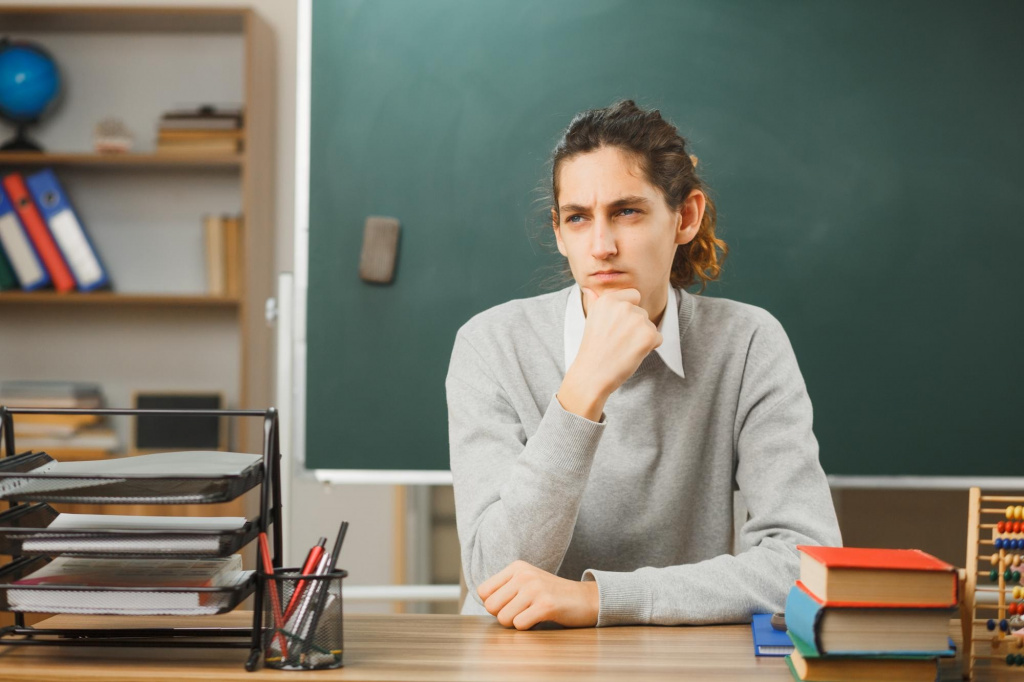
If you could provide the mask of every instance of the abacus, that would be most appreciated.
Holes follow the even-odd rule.
[[[978,674],[1003,676],[1007,674],[1024,679],[1024,585],[1021,580],[1024,560],[1024,497],[982,495],[979,488],[970,488],[969,504],[967,562],[962,609],[963,657],[965,664],[965,678],[974,681]],[[978,603],[977,593],[995,593],[997,600]],[[989,553],[988,546],[996,551]]]

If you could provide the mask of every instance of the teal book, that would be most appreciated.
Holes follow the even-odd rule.
[[[827,605],[814,597],[802,584],[798,583],[792,587],[787,599],[785,615],[788,632],[796,647],[808,658],[836,655],[871,657],[892,656],[926,658],[955,655],[948,636],[950,618],[954,615],[952,610],[945,608],[840,607]]]
[[[0,248],[0,291],[19,288],[19,284],[15,274],[2,248]]]

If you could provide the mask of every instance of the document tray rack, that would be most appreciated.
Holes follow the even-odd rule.
[[[235,553],[264,531],[271,541],[272,566],[280,569],[282,548],[279,428],[277,410],[91,409],[8,408],[0,405],[0,444],[5,454],[0,460],[0,499],[9,499],[10,509],[0,515],[0,552],[10,553],[13,561],[0,568],[0,610],[14,611],[15,625],[0,629],[0,645],[25,645],[232,648],[250,649],[245,668],[254,671],[260,662],[264,590],[257,589],[260,578],[255,571],[244,572],[232,586],[101,586],[57,584],[12,584],[61,555],[145,560],[225,557]],[[44,453],[16,453],[14,415],[18,414],[37,414],[260,418],[263,424],[262,455],[238,475],[110,476],[81,475],[47,476],[44,467],[53,460]],[[93,531],[47,530],[57,514],[46,502],[74,502],[110,504],[166,504],[227,502],[254,488],[259,490],[260,515],[234,530],[99,530]],[[134,629],[120,621],[110,628],[40,628],[26,626],[24,613],[101,613],[112,619],[154,614],[203,615],[228,612],[252,594],[254,598],[252,627],[173,627]],[[199,553],[188,542],[175,548],[174,541],[186,538],[190,541],[205,540]],[[162,542],[169,551],[149,552]]]
[[[116,529],[97,531],[78,529],[55,529],[49,527],[59,514],[50,505],[43,503],[18,505],[0,514],[0,555],[52,555],[104,557],[115,558],[150,558],[164,556],[183,558],[227,557],[237,552],[256,537],[259,527],[259,520],[247,521],[238,529],[168,529],[164,530]]]
[[[261,482],[263,470],[260,462],[255,462],[238,475],[213,476],[203,475],[181,475],[156,477],[136,474],[57,474],[23,470],[27,462],[43,468],[55,461],[44,453],[27,452],[0,460],[0,500],[23,501],[41,501],[86,504],[208,504],[232,501]]]
[[[230,611],[254,591],[256,580],[255,571],[249,571],[243,580],[236,585],[183,587],[179,586],[95,586],[70,584],[16,585],[11,583],[37,570],[48,562],[43,557],[24,557],[0,569],[0,610],[18,612],[45,613],[78,613],[96,615],[214,615]]]

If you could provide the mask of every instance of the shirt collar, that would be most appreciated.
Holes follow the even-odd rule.
[[[664,338],[662,344],[655,350],[669,368],[681,378],[685,378],[682,361],[679,325],[679,302],[674,289],[668,284],[667,305],[658,328]],[[566,371],[575,360],[582,342],[585,326],[585,319],[580,288],[575,283],[569,291],[566,307],[564,329],[564,354]]]

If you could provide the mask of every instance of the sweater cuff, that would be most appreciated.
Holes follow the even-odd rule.
[[[594,422],[564,409],[558,400],[557,396],[553,396],[538,428],[531,439],[539,450],[546,453],[545,459],[560,468],[579,474],[589,472],[600,438],[605,428],[603,416],[601,422]]]
[[[601,627],[617,625],[650,624],[653,607],[653,592],[638,573],[603,571],[587,569],[581,578],[584,582],[593,580],[597,582],[599,593],[599,610],[597,626]]]

